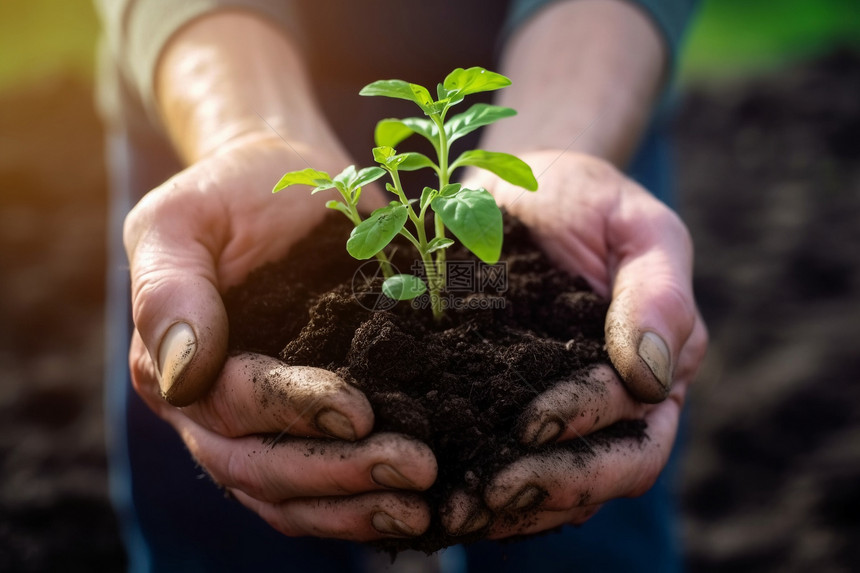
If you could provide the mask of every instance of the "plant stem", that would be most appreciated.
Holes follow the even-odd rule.
[[[445,132],[443,117],[437,116],[431,116],[439,132],[438,153],[439,175],[439,190],[443,189],[449,182],[448,162],[449,158],[449,143]],[[445,249],[441,249],[436,252],[434,273],[437,277],[436,294],[435,300],[438,306],[433,306],[434,316],[438,319],[442,316],[441,300],[439,295],[446,285],[446,260]],[[440,238],[445,238],[445,227],[440,217],[434,213],[435,237]],[[434,300],[432,286],[431,288],[431,305]]]

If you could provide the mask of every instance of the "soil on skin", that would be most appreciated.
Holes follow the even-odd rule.
[[[448,251],[449,268],[466,269],[460,276],[466,292],[455,291],[453,273],[448,296],[461,300],[470,308],[450,311],[437,324],[428,306],[417,308],[411,302],[396,303],[381,295],[381,277],[365,280],[368,274],[378,274],[376,261],[363,265],[346,254],[344,246],[351,225],[336,213],[282,261],[257,269],[246,282],[227,294],[232,350],[260,352],[279,357],[287,363],[329,369],[364,392],[376,413],[374,431],[404,433],[429,444],[440,466],[437,481],[425,495],[432,508],[438,509],[458,486],[479,497],[493,473],[531,450],[519,440],[523,409],[539,393],[561,380],[582,379],[590,366],[609,362],[602,339],[608,303],[592,292],[586,283],[552,267],[531,241],[525,228],[515,220],[507,222],[504,264],[492,268],[481,264],[460,247]],[[437,510],[430,531],[417,540],[393,545],[432,551],[464,539],[448,537],[439,525]],[[393,261],[400,271],[410,268],[412,261],[404,254]],[[624,435],[642,436],[642,425],[630,424]],[[565,446],[589,455],[588,449],[575,441]],[[396,252],[409,252],[403,245]],[[323,259],[318,253],[333,253]]]

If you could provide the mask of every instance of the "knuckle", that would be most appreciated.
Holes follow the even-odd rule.
[[[230,400],[224,393],[214,389],[200,400],[186,409],[187,413],[195,419],[201,425],[211,431],[222,436],[230,438],[240,437],[241,433],[236,430],[235,424],[231,423],[235,417],[234,409]]]
[[[228,455],[227,461],[222,483],[228,486],[241,491],[253,498],[258,499],[262,499],[262,490],[257,472],[253,470],[254,464],[248,463],[247,458],[239,454],[240,449],[232,449]],[[209,470],[217,479],[220,477],[220,472],[213,471],[211,467]]]
[[[660,469],[656,467],[650,467],[643,471],[638,473],[633,479],[632,487],[630,489],[629,497],[640,497],[649,491],[655,485],[660,473]]]

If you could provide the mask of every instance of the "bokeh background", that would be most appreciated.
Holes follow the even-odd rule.
[[[712,348],[691,398],[682,485],[683,532],[691,571],[860,571],[860,175],[860,3],[855,0],[705,0],[679,68],[676,123],[680,209],[697,243],[696,290],[712,335]],[[100,125],[93,110],[94,51],[99,26],[88,0],[5,0],[0,3],[0,572],[122,571],[124,556],[108,501],[101,400],[106,196]]]

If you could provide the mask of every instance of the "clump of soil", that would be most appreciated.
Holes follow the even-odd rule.
[[[259,352],[279,357],[288,364],[314,366],[333,371],[365,393],[375,411],[375,431],[405,433],[426,442],[436,454],[439,470],[437,481],[425,495],[432,507],[439,507],[457,486],[479,495],[494,472],[530,451],[518,441],[522,410],[538,394],[561,380],[570,380],[595,363],[608,363],[603,337],[607,302],[596,295],[582,279],[574,278],[552,266],[532,242],[526,229],[518,221],[507,218],[504,264],[494,267],[483,265],[461,247],[448,252],[449,269],[459,268],[459,280],[449,275],[448,300],[457,300],[459,308],[448,311],[441,322],[434,321],[429,306],[417,310],[411,303],[396,304],[381,295],[381,278],[364,278],[375,271],[375,261],[366,266],[348,256],[344,247],[350,224],[335,214],[283,260],[257,269],[244,284],[227,294],[232,350]],[[419,539],[385,545],[389,549],[417,548],[430,552],[464,539],[447,537],[436,516],[429,531]],[[393,262],[400,270],[409,269],[412,263],[404,245]],[[643,433],[642,425],[628,426],[624,433]],[[564,447],[580,448],[575,442]]]

